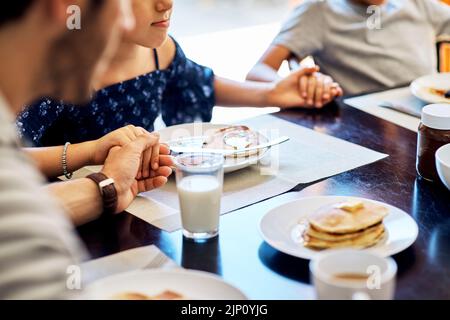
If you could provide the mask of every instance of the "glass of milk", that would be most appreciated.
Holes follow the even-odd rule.
[[[184,237],[197,241],[203,241],[217,236],[219,229],[220,206],[223,186],[223,179],[224,173],[223,169],[224,159],[222,155],[206,153],[186,153],[175,157],[177,190],[179,201],[183,231]]]

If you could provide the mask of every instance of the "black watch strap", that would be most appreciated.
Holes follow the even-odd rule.
[[[113,214],[117,211],[118,197],[117,192],[114,183],[114,179],[108,178],[105,174],[101,173],[94,173],[86,177],[92,180],[98,185],[103,201],[103,210],[104,214]]]

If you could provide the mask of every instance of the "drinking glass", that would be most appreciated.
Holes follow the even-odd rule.
[[[176,182],[182,221],[183,235],[187,238],[196,241],[205,241],[218,235],[219,229],[220,206],[223,187],[224,166],[224,157],[218,154],[204,153],[186,153],[177,156],[175,159],[176,171]]]

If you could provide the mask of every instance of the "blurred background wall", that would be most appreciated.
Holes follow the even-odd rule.
[[[174,5],[175,9],[173,16],[171,29],[172,33],[175,37],[181,37],[201,34],[257,25],[279,22],[286,16],[289,11],[299,0],[175,0]]]

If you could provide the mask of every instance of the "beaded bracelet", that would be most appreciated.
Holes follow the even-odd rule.
[[[66,143],[64,146],[62,158],[62,163],[63,173],[66,178],[70,180],[72,178],[73,174],[68,172],[67,161],[67,151],[70,144],[70,142],[66,142]]]

